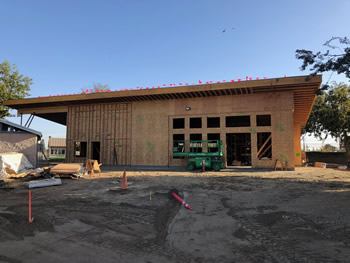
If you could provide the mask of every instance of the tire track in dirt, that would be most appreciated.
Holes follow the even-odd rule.
[[[250,259],[257,262],[261,262],[261,258],[273,262],[334,262],[334,259],[329,258],[314,251],[308,250],[299,246],[294,244],[298,242],[293,236],[282,235],[281,228],[284,227],[290,228],[299,225],[305,227],[306,224],[311,230],[315,228],[315,224],[297,215],[281,211],[255,215],[247,216],[242,215],[243,207],[230,207],[227,197],[221,200],[224,207],[229,208],[229,214],[235,219],[239,221],[239,229],[235,233],[236,237],[247,240],[255,245],[256,250],[250,250],[257,255]],[[288,217],[289,225],[284,224],[284,226],[274,226],[285,217]],[[256,260],[257,257],[262,257],[258,260]],[[240,215],[236,214],[240,211]]]
[[[9,206],[7,210],[11,213],[2,213],[0,216],[0,221],[2,225],[1,233],[2,231],[5,234],[0,236],[0,241],[3,241],[11,239],[14,240],[22,240],[28,236],[34,236],[36,232],[48,231],[49,232],[55,232],[54,226],[52,221],[50,217],[46,216],[38,216],[35,220],[34,218],[35,223],[30,224],[28,221],[28,207],[25,205],[18,205],[16,206]],[[36,210],[36,206],[32,206],[32,211],[37,211],[36,215],[46,214],[45,209]]]
[[[165,242],[168,232],[168,228],[173,219],[181,207],[180,204],[167,200],[163,206],[137,206],[132,204],[126,203],[115,204],[111,203],[93,203],[86,200],[75,199],[71,199],[56,205],[60,215],[71,214],[83,223],[90,225],[95,228],[86,233],[77,233],[72,238],[81,240],[98,245],[102,244],[111,248],[116,249],[116,244],[118,244],[118,250],[131,252],[135,254],[146,255],[151,253],[163,256],[173,260],[177,258],[184,259],[191,261],[194,259],[183,253],[174,250],[167,246]],[[146,229],[155,233],[154,238],[149,238],[134,232],[126,230],[128,226],[134,224],[140,224]],[[107,229],[110,231],[124,234],[130,236],[130,238],[122,241],[107,235],[103,235],[103,241],[98,237],[102,231]],[[95,214],[98,214],[107,220],[96,221],[87,218],[88,211],[94,211]],[[74,206],[68,205],[74,203]]]
[[[11,258],[1,255],[0,256],[0,262],[16,263],[22,263],[22,261],[15,259]]]

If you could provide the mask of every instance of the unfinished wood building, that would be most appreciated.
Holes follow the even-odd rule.
[[[5,101],[5,105],[18,110],[18,114],[32,114],[67,126],[67,141],[66,162],[83,162],[87,159],[96,159],[107,165],[129,165],[172,166],[187,165],[187,159],[173,157],[173,140],[222,140],[226,165],[248,165],[254,167],[273,168],[277,159],[287,163],[289,169],[301,164],[301,152],[300,139],[301,131],[306,123],[316,96],[315,91],[320,88],[322,77],[298,76],[294,77],[211,84],[155,89],[96,93],[53,97],[35,98]]]

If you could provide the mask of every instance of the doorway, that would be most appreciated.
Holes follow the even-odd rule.
[[[93,160],[97,160],[100,164],[100,142],[92,142],[91,149],[92,149],[91,156]]]
[[[227,133],[226,136],[227,162],[227,166],[251,166],[251,134],[249,133]]]

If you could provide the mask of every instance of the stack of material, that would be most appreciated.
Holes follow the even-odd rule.
[[[50,169],[50,173],[54,174],[63,175],[68,175],[75,174],[79,173],[83,166],[83,163],[63,163],[55,166]]]
[[[9,178],[20,178],[28,176],[38,176],[44,171],[43,168],[40,168],[27,170],[24,172],[18,174],[13,170],[9,168],[5,168],[5,170]]]
[[[44,169],[40,168],[34,169],[34,168],[23,153],[4,153],[0,154],[0,176],[8,177],[13,178],[19,178],[24,177],[28,175],[35,176],[39,175],[43,170]]]
[[[324,168],[328,167],[327,166],[327,164],[322,162],[315,162],[315,167]]]

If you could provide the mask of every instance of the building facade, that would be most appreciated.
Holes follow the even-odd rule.
[[[48,145],[48,157],[53,158],[65,158],[66,154],[66,139],[64,138],[52,138],[50,135]]]
[[[67,125],[67,145],[66,158],[67,162],[83,162],[87,159],[96,159],[104,164],[115,165],[137,165],[170,166],[187,165],[186,158],[173,157],[174,141],[181,140],[223,140],[225,165],[248,165],[253,167],[272,168],[278,159],[292,169],[297,165],[301,165],[301,152],[300,139],[301,129],[305,125],[315,98],[315,90],[319,89],[321,82],[321,76],[309,77],[303,76],[277,79],[269,79],[239,82],[221,83],[158,89],[99,93],[36,99],[27,99],[5,102],[9,106],[18,109],[18,113],[29,113]]]

